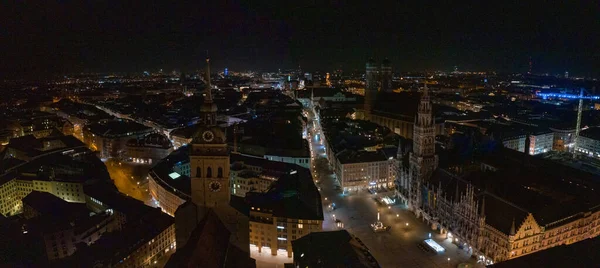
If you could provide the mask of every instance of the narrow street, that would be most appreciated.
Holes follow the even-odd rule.
[[[146,177],[150,167],[137,164],[126,163],[111,159],[108,159],[105,163],[111,178],[120,192],[135,198],[143,202],[148,205],[151,203],[148,191],[148,185]]]

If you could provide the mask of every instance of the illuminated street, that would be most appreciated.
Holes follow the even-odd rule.
[[[146,204],[150,204],[150,197],[148,192],[146,175],[149,169],[148,166],[135,165],[110,159],[105,162],[105,164],[114,183],[120,192],[126,194],[144,202]]]
[[[313,172],[316,176],[317,186],[320,187],[323,200],[324,212],[324,219],[323,228],[327,231],[336,230],[341,226],[362,240],[382,267],[455,267],[461,263],[468,263],[475,264],[475,259],[469,257],[468,253],[460,249],[443,235],[431,233],[433,239],[445,248],[445,252],[436,254],[420,249],[418,244],[428,238],[431,230],[428,226],[416,219],[414,215],[402,205],[387,206],[378,204],[375,200],[376,196],[386,195],[391,196],[392,192],[372,194],[366,191],[356,192],[344,196],[336,187],[337,183],[325,157],[325,150],[319,139],[314,139],[316,132],[312,128],[311,133],[311,149],[313,156]],[[370,225],[376,221],[378,209],[380,213],[380,221],[386,226],[391,226],[391,231],[375,233]],[[332,210],[329,206],[335,203],[336,210]],[[309,125],[312,125],[311,116],[309,116]],[[319,124],[315,124],[319,132]]]

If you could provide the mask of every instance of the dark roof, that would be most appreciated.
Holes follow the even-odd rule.
[[[99,122],[91,124],[86,126],[86,129],[90,132],[96,135],[103,137],[125,137],[135,135],[141,133],[148,133],[152,131],[152,128],[147,127],[138,123],[132,121],[120,120],[103,120]]]
[[[152,133],[142,138],[132,139],[131,139],[127,142],[127,146],[138,147],[155,147],[159,148],[168,149],[172,147],[172,145],[169,139],[163,135],[162,135],[158,133]]]
[[[119,192],[113,184],[105,183],[97,183],[97,184],[83,187],[85,194],[98,200],[108,207],[125,214],[129,218],[139,218],[145,215],[155,213],[156,211],[161,212],[158,214],[163,214],[159,209],[147,206],[141,201],[129,196],[127,196]],[[169,217],[168,215],[164,214],[166,216]]]
[[[233,163],[242,163],[245,165],[250,166],[257,167],[262,169],[262,171],[266,171],[270,173],[277,173],[284,174],[298,167],[298,165],[294,164],[277,161],[274,161],[258,157],[249,156],[236,153],[230,153],[230,161],[233,165]]]
[[[168,175],[174,172],[173,168],[178,165],[189,164],[189,150],[188,146],[182,146],[160,161],[149,171],[150,176],[154,177],[156,182],[160,184],[164,184],[163,187],[168,186],[167,189],[171,187],[175,188],[179,192],[184,193],[184,195],[178,194],[180,198],[187,200],[189,195],[191,194],[191,186],[190,177],[180,173],[180,177],[173,179]]]
[[[270,189],[265,193],[260,193],[248,192],[245,198],[249,206],[254,207],[271,210],[274,216],[284,217],[289,218],[323,220],[323,214],[320,194],[314,183],[309,169],[298,166],[296,170],[280,177],[277,181],[272,184]]]
[[[230,233],[211,208],[207,214],[198,224],[184,247],[179,249],[169,260],[166,267],[198,267],[202,266],[211,267],[224,267],[229,241]]]
[[[479,191],[485,190],[486,202],[485,207],[487,222],[499,230],[506,233],[514,218],[517,229],[527,213],[531,213],[539,224],[548,228],[559,221],[567,220],[571,221],[576,219],[586,212],[599,210],[600,204],[600,196],[596,193],[600,186],[597,176],[588,173],[555,163],[555,162],[507,149],[503,149],[499,152],[487,156],[481,161],[498,169],[494,172],[473,171],[456,180],[472,183]],[[453,195],[452,186],[448,186],[446,195]],[[435,175],[432,179],[440,179]],[[433,185],[437,186],[437,182],[433,181]]]
[[[509,236],[513,222],[513,220],[515,224],[515,228],[519,228],[520,225],[525,219],[529,213],[526,211],[514,205],[507,202],[507,201],[490,194],[485,194],[485,206],[484,211],[486,219],[485,220],[487,224],[493,227],[497,230]]]
[[[62,199],[57,197],[52,194],[45,192],[33,191],[23,199],[23,205],[28,206],[32,208],[43,216],[45,217],[62,218],[70,218],[73,216],[78,216],[89,213],[85,205],[80,203],[71,203],[67,202]]]
[[[491,268],[498,268],[543,267],[550,268],[557,267],[571,267],[575,268],[580,267],[598,267],[600,260],[600,237],[596,237],[568,245],[563,245],[554,247],[523,256],[515,259],[509,260],[488,266]]]
[[[70,135],[66,136],[58,136],[48,137],[37,139],[32,135],[28,135],[17,138],[11,139],[7,149],[11,149],[23,152],[30,157],[34,157],[43,154],[48,154],[54,152],[64,151],[70,149],[78,147],[85,147],[85,144],[73,136]],[[48,150],[44,148],[44,145],[49,142],[52,142],[54,147],[56,144],[60,144],[60,146]]]
[[[594,128],[589,128],[580,132],[580,134],[581,136],[596,140],[600,140],[600,127],[592,127]]]
[[[374,151],[362,151],[348,150],[344,150],[336,154],[337,158],[341,164],[361,163],[368,162],[372,162],[383,161],[387,160],[386,156],[384,152],[380,150]]]
[[[311,267],[379,267],[377,262],[368,251],[366,247],[356,240],[345,230],[322,232],[313,232],[296,240],[292,241],[292,245],[294,253],[294,261],[304,266]]]
[[[102,234],[101,238],[91,245],[87,247],[79,248],[73,258],[79,264],[75,265],[71,264],[64,266],[90,267],[95,264],[102,263],[109,267],[116,265],[122,260],[138,249],[142,244],[147,243],[161,233],[174,224],[174,218],[163,213],[158,209],[152,209],[139,218],[132,219],[128,217],[125,225],[121,230]]]

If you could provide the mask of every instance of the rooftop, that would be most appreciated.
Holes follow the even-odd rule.
[[[344,150],[336,154],[337,158],[341,164],[347,164],[360,163],[373,162],[386,161],[390,157],[387,157],[385,153],[381,150],[373,151],[362,151],[348,150]]]
[[[542,267],[596,267],[600,261],[600,254],[596,254],[600,248],[600,237],[596,237],[568,245],[563,245],[550,248],[510,260],[509,260],[488,266],[490,268],[497,268]]]
[[[600,127],[594,127],[581,131],[580,134],[581,136],[596,140],[600,140]]]
[[[33,191],[23,199],[23,205],[28,206],[32,208],[43,216],[45,217],[58,218],[63,218],[68,219],[74,216],[79,216],[82,214],[89,214],[88,210],[84,204],[78,203],[71,203],[67,202],[60,198],[52,194],[45,192]]]
[[[102,120],[102,121],[88,125],[85,128],[91,133],[103,137],[113,138],[124,137],[146,133],[152,132],[152,129],[150,128],[135,122],[123,120]]]
[[[292,245],[294,253],[294,261],[304,266],[311,267],[379,267],[378,263],[362,243],[354,238],[345,230],[322,232],[313,232],[296,240],[292,241]]]
[[[300,219],[323,220],[323,214],[320,194],[313,182],[310,170],[298,166],[297,170],[295,170],[286,175],[284,175],[271,185],[271,188],[265,193],[247,193],[246,200],[249,206],[264,209],[271,210],[274,216],[280,217]]]
[[[153,147],[157,148],[168,149],[172,147],[172,145],[169,139],[163,135],[162,135],[158,133],[153,133],[141,138],[135,139],[131,139],[127,142],[127,146],[136,147]]]

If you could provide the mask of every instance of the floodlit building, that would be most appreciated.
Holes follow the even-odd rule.
[[[600,128],[590,128],[580,132],[580,135],[578,139],[577,144],[576,150],[580,153],[587,156],[592,157],[596,157],[600,158]]]
[[[422,98],[415,126],[412,149],[400,143],[398,154],[397,195],[417,217],[430,224],[432,229],[444,234],[454,243],[466,249],[480,261],[487,265],[516,258],[560,245],[569,244],[598,236],[600,231],[600,197],[596,192],[600,187],[594,175],[522,153],[510,147],[492,152],[474,162],[438,168],[438,160],[432,140],[434,132],[427,98]],[[552,133],[534,133],[533,154],[549,150]]]
[[[536,131],[530,134],[528,138],[529,142],[528,154],[535,155],[552,151],[554,140],[554,133],[549,130],[545,131]]]
[[[116,158],[123,159],[126,155],[126,143],[133,138],[141,138],[153,132],[153,129],[134,122],[119,120],[103,120],[99,122],[87,125],[83,128],[83,140],[92,150],[100,152],[100,158]]]
[[[85,203],[84,186],[98,182],[110,180],[106,167],[84,144],[72,136],[49,137],[37,139],[31,135],[14,138],[0,156],[3,165],[2,170],[4,174],[0,176],[0,188],[2,192],[0,200],[0,213],[7,216],[19,213],[22,209],[22,199],[33,191],[37,191],[50,193],[68,202]]]
[[[394,177],[391,171],[388,159],[382,150],[372,151],[360,151],[344,150],[335,155],[336,164],[335,172],[341,186],[344,191],[356,191],[369,188],[393,187]]]
[[[126,144],[125,160],[135,163],[152,165],[167,156],[173,151],[173,147],[169,139],[162,135],[157,133],[153,133],[141,138],[131,139]]]
[[[299,167],[278,179],[266,193],[248,193],[245,198],[250,207],[249,216],[250,226],[250,244],[257,247],[259,253],[266,249],[273,255],[277,255],[278,250],[287,252],[288,257],[292,257],[292,241],[314,232],[322,231],[323,214],[320,193],[312,181],[312,177],[309,170]]]

